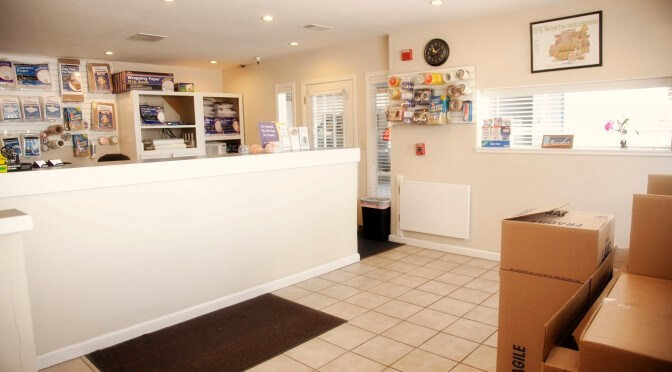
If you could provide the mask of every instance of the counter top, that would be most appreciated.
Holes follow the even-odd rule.
[[[8,210],[0,210],[0,235],[4,235],[16,233],[31,230],[33,229],[32,217],[18,210],[14,209],[10,209]]]
[[[52,193],[157,182],[257,172],[355,162],[360,161],[360,148],[344,148],[342,149],[320,149],[266,154],[244,155],[235,154],[155,160],[109,162],[83,166],[55,168],[9,173],[0,175],[0,198]]]

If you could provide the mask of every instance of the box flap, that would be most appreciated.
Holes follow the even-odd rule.
[[[553,348],[550,352],[544,363],[542,371],[545,372],[577,372],[579,368],[579,355],[578,351],[557,346]]]
[[[536,208],[529,208],[515,214],[510,217],[504,220],[513,220],[522,217],[534,215],[539,214],[544,214],[549,211],[558,210],[565,208],[570,203],[563,203],[565,204],[550,205],[542,207]]]
[[[647,194],[664,195],[672,195],[672,175],[653,174],[648,176],[648,181]]]
[[[672,230],[670,221],[672,220],[672,196],[662,195],[647,195],[635,194],[633,198],[632,215],[630,239],[630,255],[628,267],[628,272],[634,274],[672,280]]]
[[[573,211],[558,209],[554,209],[540,213],[530,214],[512,219],[508,219],[512,221],[542,224],[548,226],[567,228],[590,230],[596,231],[600,229],[607,223],[614,218],[614,214],[595,212],[577,211]]]

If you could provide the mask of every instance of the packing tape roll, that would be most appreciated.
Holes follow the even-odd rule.
[[[397,88],[389,88],[389,98],[393,100],[397,100],[401,99],[401,91]]]
[[[440,73],[430,73],[426,74],[424,83],[430,85],[437,85],[442,84],[444,83],[443,79],[443,75]]]
[[[459,97],[460,95],[460,90],[458,86],[454,85],[449,85],[447,89],[447,95],[451,98],[453,99]]]
[[[452,77],[450,73],[445,73],[443,77],[445,83],[446,81],[446,83],[452,80]]]
[[[50,148],[49,144],[42,144],[41,147],[41,151],[44,152],[49,151],[50,149]]]
[[[458,87],[459,92],[463,95],[467,95],[471,93],[471,91],[469,87],[468,87],[464,84],[459,84]]]
[[[57,125],[52,125],[48,127],[46,131],[50,134],[59,135],[61,135],[64,131],[64,126],[59,124]]]
[[[109,143],[109,138],[107,137],[99,137],[98,140],[99,144],[102,145],[108,145]]]
[[[453,99],[451,100],[450,101],[450,111],[461,111],[462,109],[462,101],[459,99]]]
[[[109,143],[113,145],[115,145],[119,143],[119,137],[115,135],[116,136],[110,136],[109,139]]]
[[[56,149],[61,148],[65,145],[65,141],[61,139],[57,139],[59,140],[55,140],[51,141],[49,146],[53,149]]]
[[[391,76],[389,79],[389,86],[392,87],[397,87],[401,85],[401,80],[399,77],[395,76]]]
[[[457,79],[458,78],[461,80],[468,80],[470,76],[470,74],[468,70],[461,69],[456,72]]]

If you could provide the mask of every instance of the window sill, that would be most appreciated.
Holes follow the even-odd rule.
[[[553,155],[576,155],[611,156],[628,156],[651,157],[672,157],[672,151],[669,149],[637,149],[633,148],[621,149],[543,149],[539,148],[533,149],[509,148],[485,148],[477,147],[474,152],[481,153],[492,153],[515,154],[530,154]]]

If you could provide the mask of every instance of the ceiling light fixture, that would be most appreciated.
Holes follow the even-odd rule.
[[[165,2],[174,2],[174,0],[162,0]]]
[[[212,64],[216,64],[219,62],[215,60],[212,60],[208,63]]]
[[[297,42],[290,42],[289,45],[292,46],[297,46],[300,44]]]
[[[274,20],[274,17],[270,15],[265,15],[267,16],[263,16],[261,19],[266,22],[270,22]]]
[[[112,55],[115,53],[112,51],[108,51],[104,53],[107,55]]]
[[[434,0],[430,1],[431,6],[432,5],[436,5],[435,6],[441,5],[443,4],[443,0]]]

